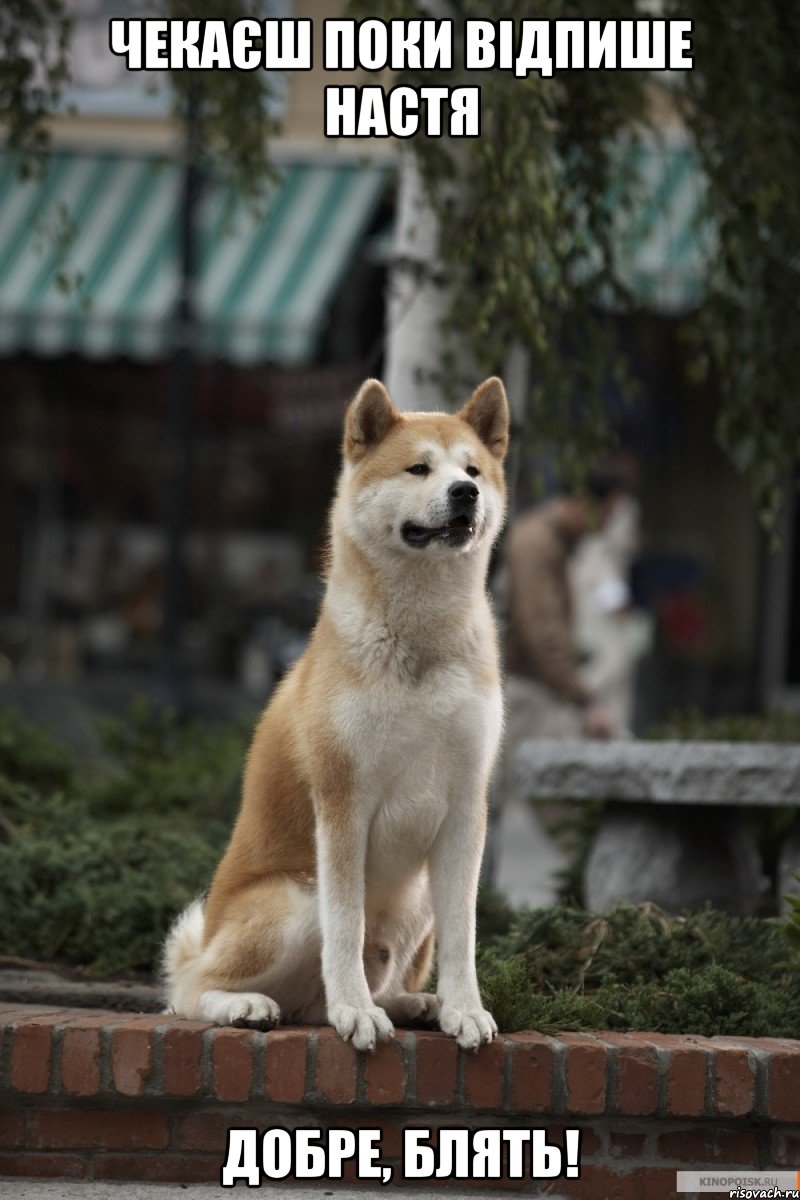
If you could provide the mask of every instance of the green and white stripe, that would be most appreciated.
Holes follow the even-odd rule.
[[[179,173],[176,165],[151,159],[61,152],[52,155],[41,178],[23,182],[10,155],[0,156],[0,355],[23,349],[49,356],[72,351],[91,357],[122,355],[147,359],[168,354],[177,284]],[[197,300],[201,324],[200,351],[244,363],[270,359],[288,363],[303,361],[314,355],[332,298],[369,225],[388,182],[385,167],[332,163],[289,164],[259,212],[229,188],[216,183],[207,186],[199,214],[201,248]],[[630,140],[620,152],[620,181],[633,177],[635,202],[630,210],[616,212],[618,258],[622,277],[640,303],[665,313],[679,313],[700,304],[713,240],[699,222],[703,180],[684,136]]]
[[[16,162],[6,155],[0,165],[0,355],[21,349],[51,355],[72,351],[96,358],[122,354],[145,359],[167,354],[177,286],[177,210],[181,198],[176,165],[145,159],[56,153],[49,159],[44,175],[27,183],[19,178]],[[225,186],[208,185],[200,210],[200,266],[197,295],[202,351],[244,363],[266,359],[299,363],[314,354],[332,297],[374,214],[387,183],[388,172],[382,167],[304,164],[290,165],[259,210]]]
[[[645,306],[667,314],[686,312],[702,302],[709,261],[715,247],[713,231],[703,219],[704,181],[692,148],[685,135],[677,131],[671,134],[652,135],[629,141],[622,150],[619,175],[632,183],[630,208],[616,213],[616,248],[620,276],[638,302]]]

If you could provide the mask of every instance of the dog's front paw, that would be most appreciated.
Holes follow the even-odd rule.
[[[441,1005],[439,1013],[439,1024],[442,1031],[455,1037],[459,1046],[467,1050],[476,1050],[482,1042],[490,1042],[497,1033],[497,1025],[490,1013],[480,1007],[462,1007],[444,1002]]]
[[[356,1049],[363,1051],[374,1050],[377,1041],[387,1041],[395,1035],[392,1023],[383,1008],[375,1006],[356,1007],[344,1004],[333,1004],[328,1008],[328,1018],[331,1024],[345,1041],[350,1041]]]

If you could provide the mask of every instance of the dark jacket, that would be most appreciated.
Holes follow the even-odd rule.
[[[509,623],[505,649],[506,665],[509,671],[536,679],[562,700],[582,705],[590,701],[589,693],[579,677],[572,623],[573,616],[567,564],[575,543],[559,531],[554,520],[551,505],[546,503],[523,514],[510,530],[507,549]]]

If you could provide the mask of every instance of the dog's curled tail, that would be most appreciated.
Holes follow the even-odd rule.
[[[186,998],[187,986],[193,978],[203,949],[204,919],[204,900],[198,897],[175,920],[166,937],[161,964],[161,974],[168,1010],[188,1016]]]

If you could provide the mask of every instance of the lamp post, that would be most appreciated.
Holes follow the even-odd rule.
[[[171,360],[169,374],[166,438],[165,521],[166,549],[160,687],[162,702],[180,714],[185,711],[187,699],[182,646],[186,601],[186,543],[192,458],[193,413],[197,371],[196,337],[197,327],[195,294],[198,262],[197,212],[202,186],[202,173],[199,163],[202,140],[201,101],[200,84],[192,83],[187,94],[178,230],[178,295],[174,316]]]

